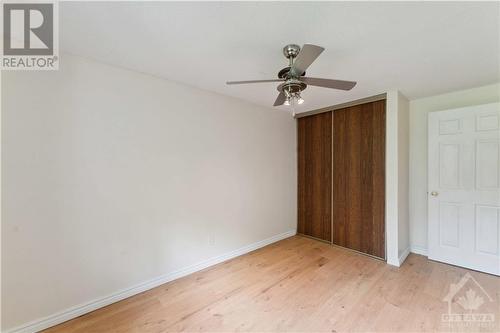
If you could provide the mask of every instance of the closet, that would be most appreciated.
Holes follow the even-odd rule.
[[[385,103],[385,99],[306,116],[297,119],[298,157],[298,233],[370,255],[385,259]]]

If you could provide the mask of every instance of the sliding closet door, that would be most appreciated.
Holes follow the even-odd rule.
[[[315,115],[299,118],[297,122],[298,150],[298,233],[310,236],[327,241],[331,241],[332,168],[332,112],[328,112]]]
[[[385,102],[384,100],[333,111],[333,195],[332,231],[334,244],[362,252],[385,259],[385,219],[384,215],[385,207]]]

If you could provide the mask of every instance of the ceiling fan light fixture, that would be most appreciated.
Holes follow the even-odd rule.
[[[297,88],[292,86],[287,86],[289,87],[285,87],[282,91],[285,97],[285,99],[283,103],[283,105],[288,106],[299,105],[304,103],[304,99],[302,98],[300,94],[300,90],[297,90]]]
[[[288,94],[291,97],[287,98],[289,104],[284,104],[287,105],[300,105],[304,103],[304,99],[301,97],[300,92],[296,92]]]

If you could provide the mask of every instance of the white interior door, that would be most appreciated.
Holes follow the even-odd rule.
[[[428,140],[429,145],[428,154],[428,255],[431,259],[493,274],[500,275],[500,103],[495,103],[430,113],[428,119],[429,123]]]

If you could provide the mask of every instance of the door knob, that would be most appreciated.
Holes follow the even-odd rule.
[[[436,191],[432,191],[431,194],[432,196],[436,197],[440,194]]]

